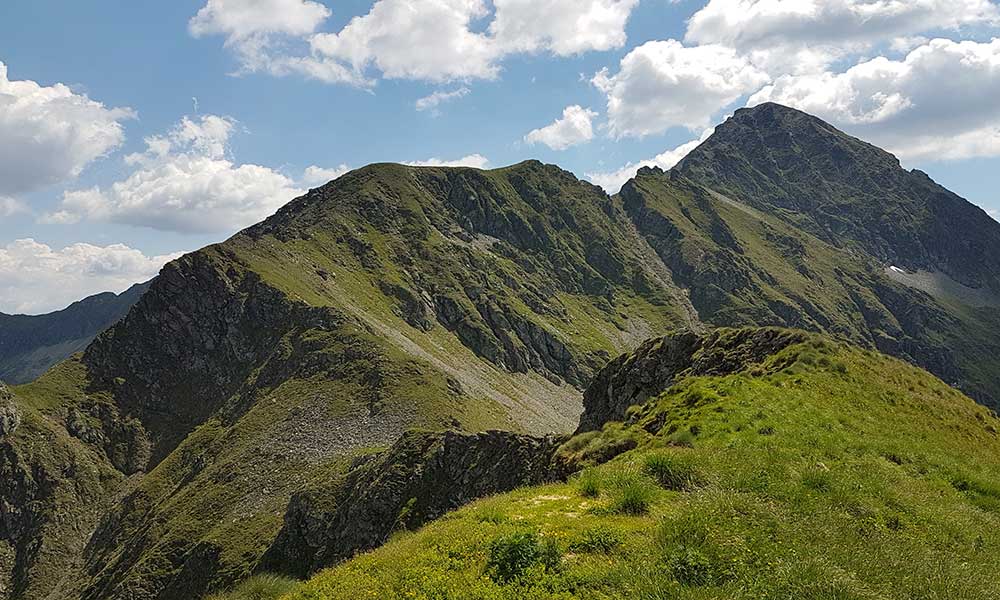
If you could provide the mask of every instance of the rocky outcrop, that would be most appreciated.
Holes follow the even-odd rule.
[[[335,487],[296,494],[289,503],[281,532],[258,566],[261,571],[276,571],[299,577],[382,544],[396,531],[416,528],[474,499],[552,480],[550,462],[561,438],[537,437],[498,431],[471,434],[452,431],[434,433],[413,431],[406,434],[386,452],[356,461],[347,474]]]
[[[113,497],[113,491],[121,481],[119,474],[94,456],[90,450],[68,436],[58,423],[48,420],[35,411],[19,412],[8,389],[0,383],[0,417],[4,431],[0,436],[0,598],[22,600],[41,598],[78,598],[80,556],[99,515]]]
[[[580,388],[584,387],[594,372],[603,362],[602,358],[591,355],[575,356],[559,337],[519,313],[501,299],[492,295],[473,293],[474,298],[458,299],[450,294],[434,297],[438,321],[446,328],[454,332],[461,341],[478,355],[515,373],[538,372],[555,381],[561,378]],[[475,303],[472,311],[469,306],[469,302]]]
[[[100,337],[87,350],[83,359],[96,386],[113,392],[118,408],[125,417],[135,417],[143,424],[152,444],[150,467],[158,463],[192,430],[247,384],[252,374],[274,352],[280,338],[290,332],[310,329],[331,330],[339,324],[340,316],[330,309],[311,307],[296,301],[263,282],[258,274],[242,267],[234,257],[212,247],[169,263],[128,316]]]
[[[748,328],[744,329],[718,329],[702,337],[689,331],[649,340],[633,352],[618,357],[599,372],[584,395],[584,409],[578,432],[598,429],[608,422],[624,420],[628,407],[642,403],[665,390],[683,377],[705,375],[721,375],[740,372],[760,363],[788,346],[803,342],[809,334],[792,330],[772,328]]]
[[[13,434],[16,428],[19,426],[21,419],[20,413],[14,401],[13,395],[4,383],[0,380],[0,438]]]
[[[144,428],[137,418],[131,417],[123,417],[113,404],[87,400],[69,409],[65,421],[66,430],[72,436],[103,452],[114,467],[126,475],[130,475],[145,469],[150,459],[151,445]]]

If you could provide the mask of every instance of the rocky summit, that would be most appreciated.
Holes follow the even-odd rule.
[[[282,207],[275,215],[224,242],[196,251],[168,264],[121,320],[31,383],[0,388],[0,599],[133,600],[201,598],[237,585],[264,585],[278,577],[316,578],[295,587],[299,598],[341,598],[369,588],[377,597],[657,597],[641,586],[653,582],[681,597],[795,597],[814,584],[830,593],[811,597],[983,597],[984,573],[996,573],[996,420],[1000,400],[1000,223],[890,155],[817,119],[773,103],[739,111],[671,172],[643,167],[614,197],[555,166],[533,160],[497,170],[374,164],[345,174]],[[845,550],[861,547],[900,568],[879,575]],[[923,585],[938,572],[962,578],[953,591]],[[601,580],[635,594],[608,596]],[[793,533],[820,528],[815,541]]]

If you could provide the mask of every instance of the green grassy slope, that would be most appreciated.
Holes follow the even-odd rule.
[[[380,598],[993,598],[1000,559],[1000,441],[996,416],[933,377],[896,359],[810,336],[747,370],[720,376],[688,377],[631,412],[627,423],[608,423],[601,432],[588,432],[568,442],[561,452],[578,459],[601,454],[601,449],[629,435],[638,446],[601,465],[587,469],[567,483],[525,489],[474,503],[416,532],[401,535],[382,548],[321,573],[282,597],[287,600]]]

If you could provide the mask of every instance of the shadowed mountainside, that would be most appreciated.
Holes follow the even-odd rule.
[[[0,313],[0,380],[13,384],[21,384],[33,380],[57,363],[82,350],[100,333],[122,318],[149,287],[149,282],[135,285],[120,294],[104,293],[88,297],[72,304],[65,309],[42,315],[9,315]]]

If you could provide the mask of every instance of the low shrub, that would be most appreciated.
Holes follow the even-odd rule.
[[[553,572],[559,569],[562,555],[561,549],[555,540],[540,540],[538,535],[532,532],[516,532],[494,539],[490,546],[489,556],[486,566],[486,573],[494,580],[501,583],[509,583],[522,578],[534,568],[540,566],[546,571]]]

